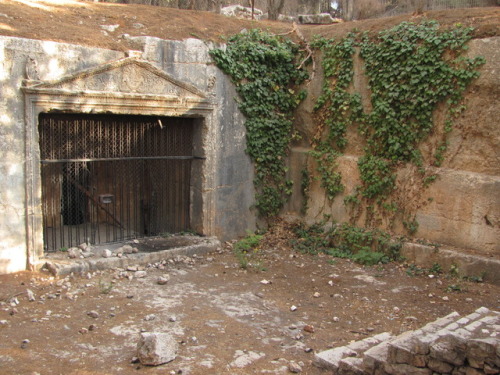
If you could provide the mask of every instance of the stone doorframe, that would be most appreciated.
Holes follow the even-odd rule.
[[[213,235],[213,202],[216,150],[208,141],[215,138],[214,113],[215,105],[209,96],[195,88],[174,79],[146,61],[135,58],[125,58],[52,81],[24,80],[22,89],[25,95],[25,136],[26,234],[27,268],[31,270],[35,269],[44,253],[43,246],[43,235],[40,155],[38,125],[39,114],[43,112],[57,112],[91,114],[141,115],[195,118],[195,130],[193,142],[193,154],[204,159],[193,160],[191,177],[191,228],[197,232],[206,235]]]

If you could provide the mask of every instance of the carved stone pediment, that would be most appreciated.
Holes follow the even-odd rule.
[[[206,96],[203,92],[192,86],[179,81],[147,62],[136,58],[125,58],[63,77],[54,81],[26,81],[25,88],[29,91],[52,91],[82,93],[133,94],[161,96],[172,96],[184,99],[205,100]]]

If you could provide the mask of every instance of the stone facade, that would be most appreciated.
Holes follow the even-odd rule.
[[[35,267],[43,252],[40,175],[40,154],[38,142],[38,114],[47,112],[132,114],[195,118],[198,130],[194,135],[193,154],[203,156],[204,160],[193,163],[190,214],[192,228],[203,235],[215,235],[222,239],[235,238],[255,228],[255,217],[248,214],[254,202],[253,168],[245,150],[245,137],[244,120],[234,99],[236,95],[228,79],[212,64],[208,52],[211,47],[198,40],[170,41],[147,37],[137,37],[132,40],[137,51],[127,53],[67,44],[0,36],[0,203],[1,209],[0,220],[0,273],[8,273]]]

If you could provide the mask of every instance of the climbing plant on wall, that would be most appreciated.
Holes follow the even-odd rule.
[[[331,155],[338,156],[347,142],[345,136],[346,127],[357,122],[359,131],[366,141],[365,153],[358,161],[361,184],[344,201],[366,211],[369,221],[378,213],[402,214],[403,220],[410,232],[415,231],[418,225],[401,204],[402,199],[394,200],[397,188],[397,170],[404,164],[411,163],[417,167],[425,187],[437,177],[428,173],[426,166],[440,166],[447,145],[446,134],[451,131],[454,117],[464,108],[460,104],[464,90],[472,80],[478,76],[477,68],[485,61],[482,57],[466,58],[461,56],[471,36],[472,29],[458,26],[447,30],[440,30],[437,22],[425,21],[420,24],[406,22],[373,36],[366,34],[355,37],[352,33],[339,41],[323,41],[317,45],[324,53],[325,84],[322,95],[318,98],[316,109],[322,110],[317,133],[312,142],[313,154],[317,160],[319,174],[328,197],[333,198],[342,188],[340,175],[331,167],[324,164],[333,160]],[[365,71],[369,79],[372,109],[370,113],[362,114],[359,96],[349,93],[353,72],[353,57],[357,46],[365,63]],[[432,118],[439,103],[445,104],[446,119],[443,133],[431,161],[424,159],[418,147],[437,129]],[[334,190],[326,181],[335,183]]]
[[[277,214],[291,193],[292,182],[286,178],[286,158],[292,134],[293,111],[305,96],[305,92],[295,89],[309,76],[304,69],[299,69],[301,53],[298,46],[289,39],[259,30],[252,30],[229,37],[226,49],[216,49],[209,51],[217,66],[230,76],[240,97],[239,108],[246,117],[247,141],[247,152],[254,162],[255,168],[256,206],[263,217]]]
[[[332,39],[318,38],[313,45],[323,52],[322,64],[324,77],[322,93],[319,97],[314,108],[319,125],[312,142],[313,149],[310,153],[316,161],[321,182],[321,186],[325,189],[327,196],[331,201],[336,195],[344,190],[340,173],[335,170],[337,157],[341,154],[347,143],[346,133],[347,127],[360,120],[362,113],[360,95],[356,93],[352,94],[348,91],[353,79],[353,62],[352,57],[355,51],[355,34],[350,33],[338,43]]]

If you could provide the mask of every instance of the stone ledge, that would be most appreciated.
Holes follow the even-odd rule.
[[[199,243],[191,245],[152,252],[141,252],[133,254],[128,254],[121,257],[103,258],[79,260],[54,260],[40,259],[36,268],[40,269],[49,264],[48,269],[54,274],[58,276],[65,275],[72,273],[83,273],[92,271],[116,268],[125,268],[130,265],[143,265],[158,262],[166,259],[170,259],[180,255],[185,256],[202,255],[218,249],[221,245],[219,240],[214,237],[209,237]]]
[[[437,249],[433,246],[406,242],[401,249],[401,255],[405,257],[408,261],[412,262],[419,266],[429,268],[433,266],[436,262],[445,270],[449,270],[452,265],[458,267],[459,276],[465,277],[480,276],[484,274],[484,281],[497,285],[500,285],[500,260],[496,258],[491,258],[483,256],[467,254],[462,252],[450,249],[442,248]]]

